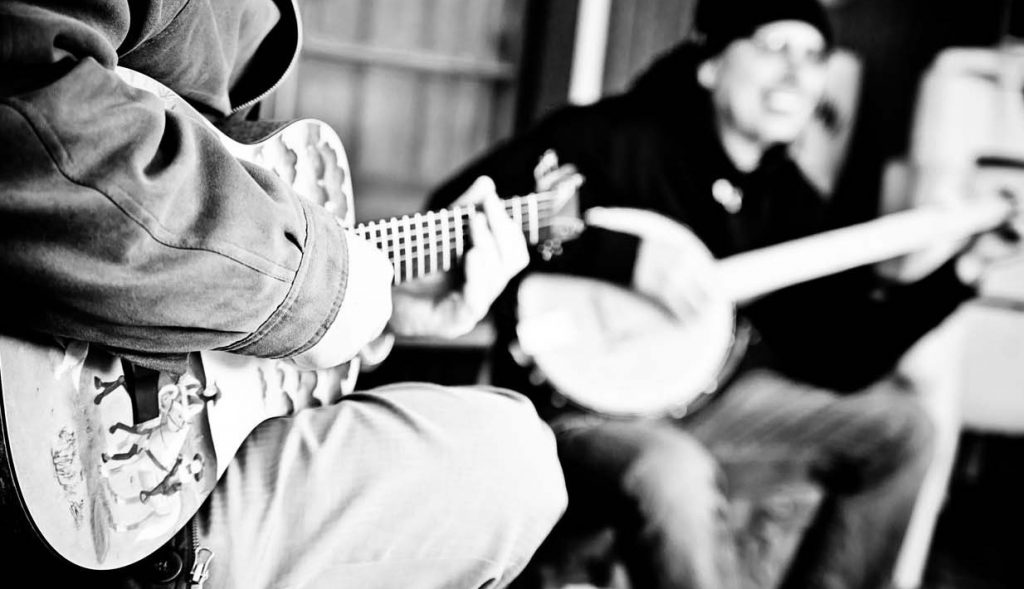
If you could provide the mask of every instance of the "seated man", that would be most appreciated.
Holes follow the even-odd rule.
[[[828,494],[784,579],[787,589],[886,587],[926,468],[932,457],[933,427],[912,391],[890,373],[905,350],[974,292],[958,275],[958,265],[951,260],[912,285],[883,283],[868,271],[854,271],[783,290],[740,307],[742,320],[754,333],[745,358],[706,407],[681,419],[609,419],[598,415],[550,408],[550,388],[530,381],[531,368],[518,365],[508,348],[515,335],[515,288],[495,307],[499,339],[494,351],[493,381],[531,394],[554,427],[571,500],[561,533],[572,534],[574,525],[613,526],[634,588],[725,588],[738,586],[741,568],[721,509],[730,485],[750,469],[767,466],[782,472],[800,472],[822,482]],[[683,44],[653,65],[628,92],[588,107],[566,107],[474,163],[432,195],[432,209],[451,201],[476,175],[489,174],[503,193],[523,194],[533,189],[532,167],[549,149],[582,172],[581,207],[630,207],[650,210],[687,225],[717,258],[820,232],[834,226],[827,204],[789,156],[786,149],[806,127],[822,97],[832,33],[825,13],[815,0],[710,0],[699,3],[695,22],[701,39]],[[535,260],[529,270],[585,274],[624,283],[664,304],[683,321],[700,313],[720,290],[700,251],[683,251],[660,242],[593,227],[552,261]]]
[[[277,84],[298,52],[299,24],[294,3],[284,0],[137,2],[108,0],[38,1],[0,3],[0,288],[2,344],[20,337],[48,342],[51,359],[85,341],[153,370],[183,389],[188,352],[220,350],[326,371],[348,360],[381,331],[391,316],[392,266],[382,253],[264,168],[237,160],[202,120],[126,83],[114,69],[121,65],[159,80],[212,121],[235,120]],[[564,487],[550,432],[526,399],[510,391],[406,384],[357,393],[330,405],[263,422],[252,433],[197,514],[164,548],[137,564],[108,571],[84,570],[62,560],[33,538],[14,490],[5,444],[0,443],[0,533],[6,562],[18,562],[35,583],[49,586],[266,588],[275,587],[502,587],[525,565],[564,509]],[[482,287],[474,266],[467,270],[466,296],[453,296],[453,308],[469,300],[469,311],[456,311],[468,324],[525,262],[522,243],[502,240],[503,213],[484,183],[466,197],[491,212],[474,221],[475,258],[487,268]],[[114,502],[137,506],[179,487],[167,478],[141,492],[54,505],[52,511],[88,528],[99,569],[106,567],[108,533],[133,532],[109,517]],[[95,427],[76,447],[73,430],[53,467],[60,482],[105,477],[97,448]],[[193,460],[160,466],[171,473],[202,474],[203,461]],[[41,391],[3,381],[4,400]],[[491,253],[516,250],[502,272]],[[3,418],[4,433],[33,427]],[[2,371],[18,369],[3,358]],[[256,400],[267,389],[247,391]]]

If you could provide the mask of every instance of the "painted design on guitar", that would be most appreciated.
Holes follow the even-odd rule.
[[[78,445],[75,432],[64,426],[59,432],[57,438],[50,452],[55,475],[58,483],[65,495],[75,527],[80,528],[83,521],[85,500],[83,468],[78,456]]]
[[[186,448],[193,424],[202,412],[209,397],[198,380],[187,374],[162,386],[157,393],[159,413],[157,417],[138,423],[128,424],[118,420],[107,427],[106,448],[100,455],[99,471],[113,500],[117,516],[113,525],[116,531],[136,530],[145,522],[147,534],[163,532],[176,524],[182,507],[181,491],[202,481],[206,472],[204,455]],[[122,375],[112,381],[106,381],[94,376],[95,404],[102,404],[116,389],[126,393],[125,379]]]
[[[114,381],[108,383],[101,381],[99,377],[94,377],[94,387],[102,390],[94,398],[94,403],[98,405],[102,402],[103,398],[120,388],[124,386],[125,381],[123,374]]]

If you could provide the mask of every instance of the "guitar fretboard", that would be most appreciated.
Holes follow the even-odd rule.
[[[470,218],[483,213],[479,206],[458,206],[449,209],[365,223],[355,227],[356,234],[369,241],[387,254],[394,268],[394,280],[396,284],[437,272],[449,271],[456,265],[471,244],[470,231]],[[514,223],[522,229],[528,242],[533,245],[539,243],[541,230],[548,226],[552,212],[553,192],[540,192],[504,200],[505,208]]]

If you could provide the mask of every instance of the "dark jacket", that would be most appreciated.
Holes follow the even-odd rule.
[[[0,1],[0,218],[0,302],[7,311],[0,315],[0,329],[6,332],[28,330],[100,343],[159,367],[180,368],[183,351],[217,349],[270,357],[293,355],[312,346],[334,319],[346,288],[347,254],[343,234],[330,214],[294,196],[280,180],[237,162],[200,123],[164,109],[160,101],[125,84],[114,71],[115,65],[142,71],[182,95],[213,121],[243,111],[276,84],[294,60],[299,39],[297,16],[290,0],[152,0],[39,0],[30,2]]]
[[[688,225],[718,258],[812,234],[844,224],[830,216],[829,204],[812,186],[781,146],[768,151],[754,172],[742,173],[729,161],[716,135],[708,93],[697,84],[695,72],[699,53],[684,44],[654,64],[627,93],[584,107],[565,107],[542,120],[529,131],[495,148],[436,190],[431,199],[431,208],[451,202],[478,174],[492,175],[502,195],[524,194],[533,190],[533,167],[546,149],[555,149],[561,162],[575,164],[586,179],[580,193],[582,209],[597,206],[623,206],[653,210]],[[905,287],[881,284],[869,270],[853,271],[780,291],[740,310],[757,331],[759,343],[748,353],[747,365],[769,365],[816,384],[842,390],[858,389],[885,374],[909,346],[971,294],[948,265],[920,283]],[[609,231],[588,229],[580,241],[567,245],[565,257],[548,264],[536,258],[530,270],[565,271],[629,283],[636,254],[636,240]],[[527,387],[525,377],[504,354],[514,323],[513,286],[501,300],[497,313],[500,340],[494,366],[499,384]],[[744,192],[740,211],[731,214],[712,197],[712,183],[724,178]]]

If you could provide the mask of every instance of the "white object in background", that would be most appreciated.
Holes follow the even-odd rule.
[[[863,77],[863,66],[861,60],[852,52],[838,48],[830,56],[827,65],[827,77],[823,100],[810,124],[790,149],[791,155],[808,178],[823,195],[830,196],[846,157],[855,124]]]
[[[962,410],[965,427],[986,432],[1024,434],[1024,313],[1017,309],[986,305],[983,299],[964,306],[959,312],[965,325]]]
[[[580,105],[590,104],[598,100],[602,94],[611,9],[611,0],[581,0],[578,8],[572,66],[570,74],[568,97],[570,103]]]

